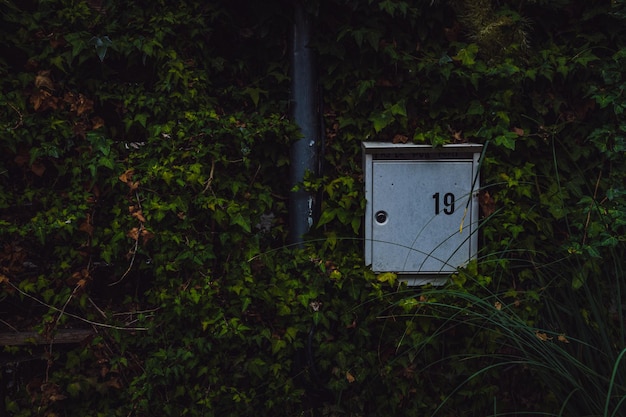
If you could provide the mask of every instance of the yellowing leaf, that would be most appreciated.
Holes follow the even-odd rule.
[[[322,212],[318,220],[317,225],[316,227],[320,227],[336,218],[336,210],[334,209],[329,209],[322,211]]]
[[[395,273],[389,272],[384,272],[386,273],[382,273],[377,276],[377,280],[380,282],[387,282],[391,285],[393,285],[397,279],[397,275]]]

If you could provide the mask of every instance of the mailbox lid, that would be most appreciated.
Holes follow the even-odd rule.
[[[410,159],[414,160],[437,159],[478,159],[475,155],[480,154],[483,148],[481,144],[464,143],[456,144],[447,144],[439,147],[423,144],[409,144],[381,142],[362,142],[362,148],[365,155],[369,155],[373,159]]]

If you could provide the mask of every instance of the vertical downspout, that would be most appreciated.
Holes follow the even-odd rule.
[[[302,182],[306,173],[310,172],[316,174],[318,161],[317,151],[319,136],[319,116],[317,112],[317,86],[314,67],[314,51],[308,46],[311,41],[313,16],[307,11],[303,0],[294,0],[294,17],[291,44],[291,115],[301,131],[302,137],[292,145],[290,155],[290,178],[292,187]],[[290,242],[301,246],[304,236],[313,224],[315,203],[314,194],[303,190],[290,192]]]

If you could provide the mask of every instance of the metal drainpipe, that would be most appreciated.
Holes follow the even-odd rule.
[[[319,121],[317,97],[317,86],[314,65],[314,51],[308,47],[311,40],[313,16],[307,12],[304,2],[300,0],[294,0],[294,17],[291,44],[291,114],[293,119],[300,128],[302,137],[292,145],[290,153],[290,178],[292,187],[302,182],[307,172],[317,173],[318,159]],[[313,193],[301,190],[290,192],[290,242],[302,247],[304,235],[308,232],[314,220],[315,197]]]

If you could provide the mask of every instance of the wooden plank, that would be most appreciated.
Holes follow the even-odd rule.
[[[6,332],[0,333],[0,346],[38,345],[45,344],[65,344],[80,343],[90,336],[94,334],[93,330],[87,329],[60,329],[55,332],[53,338],[47,338],[36,332],[16,332],[8,333]]]

